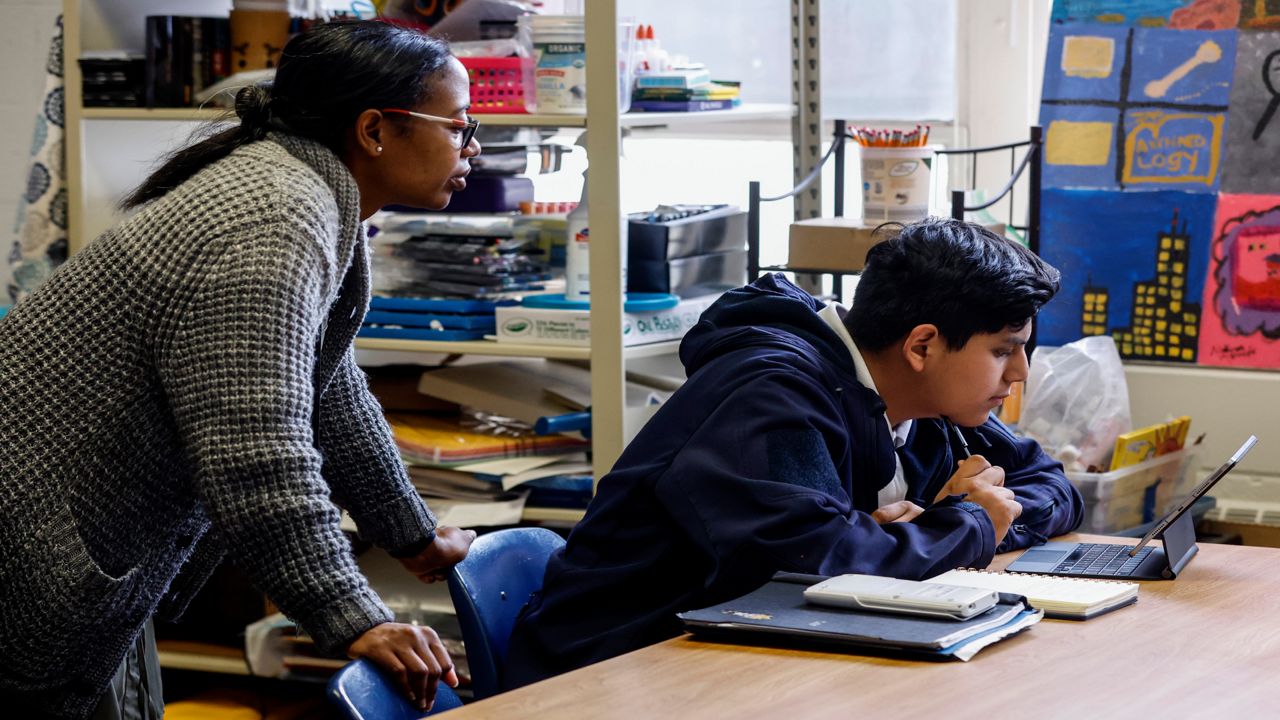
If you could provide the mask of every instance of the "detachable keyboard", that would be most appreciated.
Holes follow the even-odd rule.
[[[1070,555],[1055,566],[1052,572],[1088,575],[1127,576],[1133,574],[1142,562],[1152,551],[1152,547],[1145,547],[1134,556],[1130,557],[1128,553],[1131,546],[1115,544],[1080,543]]]

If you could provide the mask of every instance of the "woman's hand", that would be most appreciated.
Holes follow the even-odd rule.
[[[445,580],[447,571],[467,556],[470,547],[476,536],[475,530],[465,530],[455,527],[441,527],[436,529],[434,541],[421,552],[414,556],[400,559],[401,563],[412,573],[425,583],[431,583]]]
[[[428,627],[389,622],[375,626],[358,637],[348,648],[348,656],[354,659],[364,657],[379,665],[395,679],[401,691],[425,713],[434,703],[438,682],[442,680],[451,687],[458,686],[458,679],[451,659],[435,631]]]

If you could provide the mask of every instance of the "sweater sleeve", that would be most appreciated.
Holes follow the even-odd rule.
[[[356,364],[353,351],[349,349],[321,400],[319,412],[319,445],[324,457],[323,472],[336,502],[350,512],[364,538],[391,551],[432,540],[437,520],[409,481],[381,407],[369,390],[366,376]]]
[[[827,390],[800,373],[778,371],[744,383],[720,403],[679,452],[669,470],[657,482],[657,491],[678,525],[702,548],[715,568],[715,578],[743,592],[765,581],[773,570],[818,574],[866,573],[918,579],[960,566],[982,566],[991,560],[995,545],[993,527],[987,513],[973,503],[940,502],[909,523],[878,524],[869,514],[853,508],[849,486],[876,482],[836,467],[849,463],[850,447],[840,408]]]
[[[1048,456],[1034,440],[1016,437],[997,419],[991,418],[981,428],[982,437],[992,446],[985,451],[992,463],[1005,468],[1005,486],[1014,492],[1015,498],[1023,507],[1023,512],[1014,522],[996,552],[1004,552],[1044,543],[1048,538],[1074,531],[1083,521],[1083,501],[1079,492],[1065,476],[1061,463]]]
[[[196,493],[230,556],[284,612],[302,625],[325,652],[339,651],[364,631],[393,617],[359,571],[321,473],[321,458],[312,441],[314,347],[325,304],[325,282],[334,275],[324,232],[334,221],[321,207],[276,202],[278,217],[257,223],[253,238],[212,247],[192,271],[163,319],[156,349],[158,370],[194,480]]]

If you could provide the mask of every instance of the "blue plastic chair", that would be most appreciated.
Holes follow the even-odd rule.
[[[331,678],[328,684],[328,696],[346,720],[414,720],[463,706],[455,691],[443,683],[438,684],[434,705],[430,712],[423,714],[375,664],[363,657],[346,665]]]
[[[558,534],[543,528],[513,528],[486,534],[474,541],[466,559],[451,570],[448,583],[462,633],[475,697],[479,699],[497,694],[504,688],[502,677],[510,637],[518,614],[534,592],[541,588],[547,562],[551,554],[566,543]]]

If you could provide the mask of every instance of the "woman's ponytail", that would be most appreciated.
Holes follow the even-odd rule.
[[[188,179],[208,165],[227,156],[238,147],[262,139],[273,126],[269,85],[251,85],[239,89],[235,101],[235,114],[241,122],[231,127],[225,127],[226,120],[218,120],[205,128],[206,138],[167,156],[162,166],[121,202],[121,207],[127,210],[137,207],[162,196]]]

